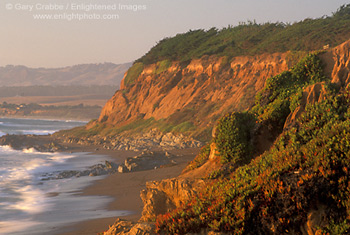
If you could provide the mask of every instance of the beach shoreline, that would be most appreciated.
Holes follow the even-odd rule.
[[[57,234],[63,235],[90,234],[96,234],[108,230],[110,224],[111,226],[117,218],[125,219],[136,222],[140,219],[143,207],[143,204],[140,197],[140,191],[145,188],[146,182],[151,181],[155,181],[175,177],[181,174],[182,171],[189,161],[193,160],[193,159],[200,149],[196,148],[192,148],[190,149],[182,149],[172,150],[168,151],[176,156],[177,164],[172,166],[163,167],[158,169],[142,171],[126,173],[115,173],[95,182],[89,186],[83,189],[80,195],[87,196],[108,196],[114,199],[113,201],[101,209],[112,210],[123,210],[132,212],[132,214],[125,216],[103,218],[83,221],[66,226],[59,229]],[[131,151],[99,150],[91,154],[98,155],[106,155],[118,161],[121,153],[123,159],[137,154]]]
[[[79,222],[73,222],[70,224],[59,225],[52,228],[52,234],[68,235],[85,234],[83,235],[97,234],[107,230],[114,222],[117,218],[126,219],[135,222],[140,219],[143,207],[143,204],[140,197],[140,191],[146,188],[146,182],[151,181],[157,181],[169,178],[173,178],[178,176],[189,162],[198,154],[200,148],[188,148],[186,149],[177,149],[162,151],[170,153],[173,157],[175,164],[171,164],[154,169],[124,173],[116,173],[108,175],[100,179],[93,181],[86,187],[78,190],[77,197],[84,196],[97,196],[108,197],[111,199],[109,203],[98,209],[107,212],[105,218],[101,217],[97,219],[83,219]],[[63,148],[57,150],[57,152],[65,153],[87,153],[92,156],[106,156],[106,160],[119,164],[123,163],[127,158],[137,156],[140,152],[121,150],[111,150],[105,149],[100,146],[92,145],[81,145],[74,143],[65,143],[50,135],[48,136],[26,136],[24,140],[26,144],[25,148],[41,145],[43,146],[56,140]],[[110,216],[112,211],[131,212],[125,216]],[[20,139],[23,141],[23,137],[17,137]],[[86,177],[94,177],[92,176],[83,176]]]

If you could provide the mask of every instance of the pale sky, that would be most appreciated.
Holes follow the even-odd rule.
[[[326,15],[330,15],[342,5],[350,3],[350,1],[340,0],[1,0],[0,7],[0,66],[11,65],[24,65],[30,67],[60,67],[78,64],[111,62],[116,64],[134,61],[143,55],[161,39],[191,30],[198,29],[222,28],[255,19],[258,23],[271,22],[294,22],[309,18],[316,18]],[[125,5],[138,5],[137,9],[125,9]]]

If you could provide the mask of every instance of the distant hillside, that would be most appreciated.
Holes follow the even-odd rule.
[[[99,86],[94,86],[28,86],[22,87],[18,86],[12,87],[0,87],[0,98],[5,97],[21,97],[44,96],[82,96],[87,95],[92,96],[98,99],[107,99],[114,94],[116,89],[119,89],[119,86],[115,86],[107,85]]]
[[[84,64],[61,68],[30,68],[23,66],[15,66],[9,65],[5,67],[0,67],[0,87],[19,86],[89,86],[100,85],[98,86],[106,85],[119,86],[124,74],[131,65],[131,63],[122,64],[118,65],[110,63],[106,63],[102,64]]]
[[[23,66],[15,66],[9,65],[5,67],[0,67],[0,103],[4,102],[12,104],[29,104],[34,103],[44,105],[67,106],[73,106],[81,104],[89,106],[103,106],[108,99],[118,90],[124,74],[131,65],[131,63],[122,64],[118,65],[110,63],[102,64],[85,64],[62,68],[30,68]],[[94,113],[93,117],[97,116]]]
[[[97,117],[101,110],[101,107],[96,105],[93,106],[80,104],[78,105],[69,105],[62,106],[46,105],[44,106],[32,103],[30,104],[10,104],[3,102],[5,103],[0,104],[0,116],[3,117],[29,118],[37,118],[39,117],[43,119],[59,119],[72,120],[70,119],[78,120],[82,120],[87,121]]]

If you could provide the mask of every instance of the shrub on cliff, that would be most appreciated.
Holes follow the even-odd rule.
[[[243,113],[233,112],[235,113],[230,113],[221,118],[218,123],[216,128],[214,141],[223,163],[233,162],[234,163],[245,162],[250,158],[252,146],[251,143],[251,134],[253,127],[254,129],[255,121],[254,116],[248,113]]]

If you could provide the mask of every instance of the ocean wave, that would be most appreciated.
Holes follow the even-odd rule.
[[[46,194],[42,192],[42,191],[36,188],[31,185],[28,185],[17,189],[16,192],[20,194],[19,199],[20,199],[17,203],[10,205],[8,209],[17,210],[24,212],[28,214],[36,214],[44,211],[48,209],[50,204],[49,204],[44,195]]]
[[[58,131],[57,129],[55,130],[27,130],[21,131],[22,134],[27,135],[45,135],[52,134]]]
[[[39,222],[36,222],[29,219],[21,220],[20,221],[16,219],[17,220],[0,221],[0,230],[1,234],[14,234],[17,232],[24,231],[28,230],[27,229],[40,224]]]
[[[13,153],[18,151],[16,150],[14,150],[11,146],[7,145],[0,145],[0,155],[6,153],[4,154],[9,153]]]
[[[88,184],[93,180],[97,180],[99,177],[84,177],[55,180],[42,180],[44,175],[54,175],[66,170],[82,170],[103,160],[98,157],[92,157],[84,153],[73,153],[75,154],[52,152],[39,152],[33,148],[21,150],[16,150],[8,146],[0,146],[0,234],[37,234],[38,230],[42,233],[45,226],[49,229],[52,229],[52,221],[59,223],[63,222],[68,223],[75,219],[80,218],[78,215],[82,214],[80,205],[84,205],[84,215],[88,216],[89,211],[86,211],[86,205],[91,206],[91,217],[96,216],[95,214],[102,214],[95,209],[101,207],[94,203],[103,203],[99,199],[92,199],[87,203],[80,198],[73,197],[75,191]],[[4,135],[7,131],[12,134],[19,133],[24,134],[47,134],[62,128],[74,127],[75,122],[52,122],[52,128],[44,121],[40,123],[30,121],[28,126],[15,121],[13,122],[23,126],[17,128],[0,126],[0,135]],[[47,194],[59,192],[59,195],[55,197],[48,197]],[[11,120],[0,119],[1,123],[6,123],[11,122]]]

